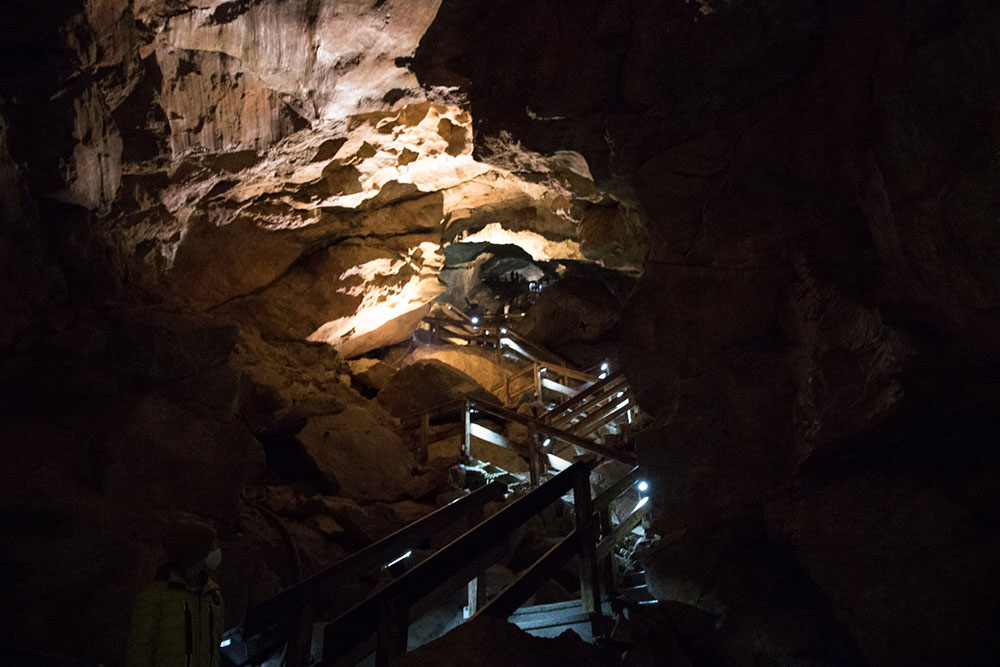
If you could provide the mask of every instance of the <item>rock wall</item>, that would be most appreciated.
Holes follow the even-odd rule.
[[[489,136],[512,136],[530,150],[570,149],[585,156],[598,186],[639,207],[652,247],[622,320],[621,362],[642,406],[657,418],[637,449],[655,490],[655,528],[665,537],[647,560],[662,599],[705,602],[720,629],[707,639],[727,662],[782,661],[807,653],[834,663],[981,662],[999,654],[992,632],[999,598],[982,545],[997,549],[997,494],[980,495],[984,478],[997,489],[996,419],[1000,333],[996,158],[1000,11],[990,2],[814,2],[704,1],[540,3],[445,2],[417,52],[415,67],[425,83],[467,86],[481,154],[490,154]],[[809,606],[813,637],[757,616],[751,641],[747,624],[764,593],[731,586],[743,559],[771,561],[772,591],[797,591],[798,603],[781,593],[767,603]]]

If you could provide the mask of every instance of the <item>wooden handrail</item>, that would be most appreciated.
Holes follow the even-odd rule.
[[[626,475],[599,495],[593,502],[594,511],[595,515],[600,513],[606,508],[616,499],[626,491],[640,481],[640,469],[637,465]]]
[[[547,420],[552,420],[569,410],[577,408],[580,404],[594,396],[603,392],[611,387],[616,387],[618,382],[625,378],[620,371],[617,371],[609,377],[599,381],[576,396],[560,404],[541,416]]]
[[[607,397],[602,405],[595,406],[595,410],[589,410],[586,417],[566,428],[578,434],[583,435],[601,426],[615,417],[623,410],[631,408],[632,402],[630,390],[616,390],[613,395]],[[622,393],[621,398],[616,395]]]
[[[508,538],[511,533],[580,483],[580,479],[589,479],[590,463],[578,462],[552,479],[500,511],[425,560],[384,588],[378,591],[326,626],[324,630],[324,653],[319,664],[328,666],[378,628],[382,619],[384,625],[383,609],[394,605],[398,614],[405,615],[405,610],[451,578],[467,563],[474,561],[481,554]],[[376,664],[385,664],[387,656],[377,657]]]
[[[605,457],[627,463],[636,464],[636,459],[632,454],[599,444],[552,426],[541,420],[503,408],[490,405],[475,401],[471,401],[472,407],[477,410],[526,425],[534,425],[537,433],[553,439],[559,440],[601,455]]]
[[[249,610],[242,625],[227,632],[227,635],[239,634],[245,643],[252,638],[266,632],[274,636],[261,643],[259,653],[281,644],[300,610],[333,591],[343,584],[378,568],[412,547],[423,543],[460,519],[480,510],[486,503],[502,499],[506,492],[506,486],[498,482],[493,482],[447,505],[310,577]]]

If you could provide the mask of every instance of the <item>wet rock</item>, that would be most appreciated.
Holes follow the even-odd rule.
[[[320,473],[339,486],[341,494],[355,499],[372,501],[377,500],[392,502],[404,496],[412,483],[413,457],[405,444],[385,422],[372,412],[360,406],[350,405],[339,414],[308,418],[306,425],[297,437],[305,453],[313,462]]]
[[[393,415],[400,418],[407,417],[445,404],[466,396],[496,404],[498,400],[471,377],[440,361],[431,359],[412,364],[399,371],[392,380],[378,395],[378,401]]]

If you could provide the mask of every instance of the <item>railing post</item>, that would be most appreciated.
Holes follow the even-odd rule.
[[[298,614],[288,640],[286,664],[290,667],[307,667],[313,663],[312,657],[313,625],[314,617],[312,605],[305,605]]]
[[[386,667],[396,658],[406,653],[409,618],[409,608],[401,598],[394,598],[384,605],[380,612],[377,632],[375,658],[375,667]]]
[[[463,461],[468,462],[471,458],[471,407],[470,402],[467,398],[464,403],[463,412],[463,434],[462,451]]]
[[[536,388],[537,398],[540,404],[544,405],[543,401],[542,384],[542,380],[539,363],[536,360],[533,365],[534,367],[534,372]]]
[[[614,598],[617,591],[617,569],[615,566],[614,554],[612,551],[601,565],[606,593],[609,598]],[[613,529],[612,522],[612,511],[610,503],[600,513],[600,526],[602,538],[611,534]]]
[[[528,454],[530,478],[531,487],[536,487],[539,485],[541,476],[539,456],[537,442],[536,425],[530,421],[527,426]]]
[[[596,540],[592,515],[593,514],[589,474],[589,466],[574,479],[574,498],[576,521],[576,531],[579,539],[581,603],[584,611],[593,617],[601,614],[601,604],[600,581],[596,550]]]

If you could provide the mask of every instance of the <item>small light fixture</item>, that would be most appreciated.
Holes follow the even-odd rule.
[[[471,318],[471,323],[474,324],[474,325],[479,323],[479,317],[475,316]]]
[[[401,562],[412,555],[412,550],[409,550],[394,560],[384,565],[383,567],[387,569]]]
[[[507,334],[507,330],[506,328],[502,328],[501,330],[501,334]]]
[[[551,439],[547,439],[549,438],[545,439],[542,445],[544,447],[548,447],[551,443]]]
[[[225,648],[231,645],[232,641],[231,638],[225,638],[227,639],[223,639],[220,643],[220,648]]]
[[[649,486],[647,482],[645,481],[640,481],[638,485],[638,490],[642,493],[646,492],[648,490]]]
[[[603,371],[607,372],[609,370],[609,366],[608,362],[603,362],[600,367],[602,371]]]

